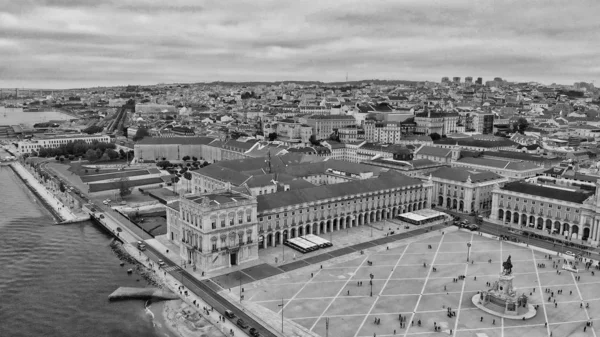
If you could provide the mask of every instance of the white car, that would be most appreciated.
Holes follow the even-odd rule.
[[[576,255],[574,253],[570,251],[567,251],[566,250],[565,255],[574,256]]]

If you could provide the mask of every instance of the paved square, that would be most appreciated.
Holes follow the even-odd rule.
[[[600,321],[583,331],[587,322],[600,318],[600,275],[594,276],[588,271],[579,272],[580,281],[575,280],[574,274],[563,270],[559,275],[546,254],[505,242],[492,240],[471,232],[458,231],[438,235],[372,254],[339,257],[339,263],[304,268],[257,282],[244,285],[247,299],[277,313],[281,313],[279,305],[284,300],[284,316],[321,336],[325,336],[325,318],[330,317],[329,336],[351,337],[390,336],[438,336],[442,335],[491,337],[526,336],[597,336],[600,331]],[[507,320],[492,316],[476,308],[470,298],[479,290],[487,290],[486,283],[496,281],[501,270],[501,263],[510,255],[513,261],[515,278],[514,283],[517,293],[526,293],[532,304],[539,305],[537,316],[527,321]],[[406,327],[400,328],[399,314],[407,318]],[[469,259],[467,263],[467,242],[472,244]],[[442,326],[442,332],[434,332],[434,325]],[[449,318],[447,313],[449,307],[456,315]],[[461,275],[465,275],[465,280],[455,280]],[[537,268],[541,264],[546,264],[545,268]],[[375,319],[382,322],[375,325]]]

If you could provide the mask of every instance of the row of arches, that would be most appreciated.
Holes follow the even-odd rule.
[[[419,210],[426,207],[425,202],[419,202],[410,205],[370,211],[328,219],[302,225],[291,226],[291,228],[278,230],[264,234],[260,234],[258,240],[259,249],[276,246],[291,238],[303,236],[309,234],[313,234],[317,235],[345,229],[393,218],[399,214]]]
[[[537,217],[508,210],[498,209],[498,220],[508,224],[514,224],[540,230],[544,230],[548,232],[563,235],[572,238],[581,238],[585,240],[590,237],[591,232],[590,227],[584,227],[582,231],[579,225],[575,224],[570,224],[566,222],[561,222],[558,220],[554,220],[542,217]]]

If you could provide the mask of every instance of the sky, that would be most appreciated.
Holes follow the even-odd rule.
[[[363,79],[391,79],[440,81],[442,76],[483,77],[484,81],[499,77],[512,81],[531,81],[568,84],[578,81],[590,82],[600,78],[600,0],[563,1],[493,0],[397,0],[393,1],[365,0],[257,0],[251,1],[155,0],[0,0],[0,87],[65,88],[180,82],[313,80],[326,82]]]

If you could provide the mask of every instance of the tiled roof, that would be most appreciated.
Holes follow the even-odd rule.
[[[206,145],[216,140],[215,138],[207,137],[180,137],[158,138],[147,137],[135,143],[138,145],[177,145],[175,144],[184,145]]]
[[[501,189],[504,190],[520,193],[527,194],[569,202],[582,203],[594,193],[592,192],[586,192],[578,190],[570,190],[562,188],[556,188],[539,184],[534,184],[519,181],[505,184]]]
[[[431,156],[442,157],[448,157],[451,153],[452,150],[447,148],[436,147],[430,146],[423,146],[414,154],[421,155]]]
[[[514,162],[506,160],[467,157],[465,158],[461,158],[456,162],[475,165],[491,167],[501,169],[507,169],[520,171],[524,171],[538,168],[540,167],[536,165],[528,162]]]
[[[234,170],[216,165],[209,165],[194,171],[202,175],[225,182],[229,182],[234,185],[239,186],[251,177],[243,173],[238,172]]]
[[[503,177],[495,173],[489,172],[484,172],[470,171],[466,169],[445,167],[437,170],[431,173],[432,176],[439,178],[453,181],[466,182],[469,177],[473,183],[497,180],[499,179],[503,179]]]
[[[258,212],[264,212],[272,209],[321,200],[329,198],[341,197],[355,194],[371,192],[406,186],[417,185],[423,185],[419,179],[411,178],[397,172],[390,171],[383,174],[378,178],[355,181],[330,185],[325,185],[296,190],[292,190],[273,194],[261,195],[257,196],[258,206]]]

